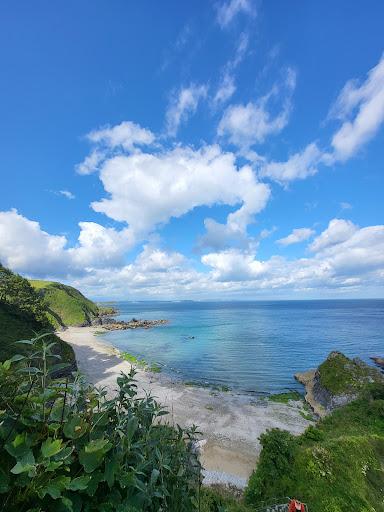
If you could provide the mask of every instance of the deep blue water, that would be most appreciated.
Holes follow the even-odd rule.
[[[351,357],[358,356],[369,363],[369,356],[384,355],[384,300],[271,301],[267,302],[123,302],[115,303],[120,312],[119,318],[125,320],[135,318],[158,319],[163,318],[171,321],[168,325],[146,330],[113,331],[106,334],[105,339],[120,349],[150,361],[165,364],[165,371],[179,375],[182,380],[194,380],[227,385],[244,391],[261,392],[276,392],[288,389],[300,389],[292,374],[317,366],[331,350],[338,350]]]

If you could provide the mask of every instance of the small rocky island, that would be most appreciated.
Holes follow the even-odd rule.
[[[305,399],[319,417],[323,417],[331,412],[336,408],[343,406],[356,399],[367,386],[375,382],[383,382],[383,376],[381,372],[358,358],[351,359],[339,352],[334,351],[330,353],[325,361],[316,369],[295,374],[295,378],[305,386],[306,392]]]
[[[105,317],[98,317],[93,324],[102,326],[105,330],[122,330],[135,329],[142,328],[147,329],[167,324],[168,320],[163,319],[155,320],[149,320],[132,318],[129,322],[113,319],[115,318]]]

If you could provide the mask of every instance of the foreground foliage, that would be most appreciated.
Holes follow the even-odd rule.
[[[249,482],[245,500],[250,504],[258,506],[280,496],[294,496],[307,503],[311,512],[342,512],[355,510],[361,512],[384,512],[384,385],[377,383],[367,387],[359,399],[337,410],[319,422],[316,427],[309,427],[303,435],[295,437],[284,431],[274,429],[260,437],[263,448],[258,465]]]
[[[53,353],[54,345],[43,336],[19,343],[30,348],[29,356],[17,355],[0,365],[0,461],[0,506],[3,510],[23,512],[74,511],[128,512],[141,511],[191,511],[199,509],[200,465],[192,449],[196,429],[185,430],[174,428],[161,421],[166,412],[148,395],[142,398],[137,397],[134,370],[118,379],[118,392],[115,398],[109,400],[105,392],[85,385],[78,374],[73,381],[55,378],[56,373],[62,371],[63,365]]]

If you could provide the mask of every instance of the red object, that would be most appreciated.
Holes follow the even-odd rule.
[[[306,512],[305,509],[305,505],[297,500],[293,499],[292,499],[289,504],[288,512]]]

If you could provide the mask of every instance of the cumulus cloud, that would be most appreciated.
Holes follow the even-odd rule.
[[[15,209],[10,211],[0,212],[0,238],[2,242],[0,246],[0,260],[5,265],[19,272],[24,272],[30,275],[47,275],[60,276],[72,274],[84,274],[88,268],[117,266],[123,264],[123,257],[126,251],[132,248],[134,241],[129,230],[125,229],[118,231],[112,228],[106,228],[96,223],[90,222],[79,222],[80,232],[77,244],[73,247],[68,247],[68,241],[64,235],[52,235],[43,230],[38,222],[29,219],[20,214]]]
[[[84,160],[84,161],[76,165],[75,168],[76,172],[82,175],[87,175],[92,173],[98,170],[98,167],[104,158],[104,152],[97,150],[93,150]]]
[[[241,281],[244,292],[251,287],[254,292],[258,290],[275,289],[314,290],[323,289],[342,289],[359,286],[374,286],[384,284],[384,225],[359,228],[348,221],[333,219],[328,226],[310,246],[311,250],[316,253],[313,257],[290,260],[277,256],[272,256],[269,260],[261,261],[249,251],[229,250],[207,254],[202,257],[202,262],[211,267],[211,278],[216,282],[234,283],[232,288],[236,288],[236,282]]]
[[[15,209],[8,211],[0,212],[0,261],[6,266],[20,272],[28,271],[33,274],[41,271],[58,273],[58,275],[68,272],[70,262],[65,251],[67,241],[64,236],[55,235],[51,235],[41,229],[39,223],[28,219],[19,214]]]
[[[226,28],[239,13],[243,13],[254,16],[255,12],[253,8],[251,0],[228,0],[219,5],[217,11],[217,20],[221,28]]]
[[[273,290],[307,292],[311,290],[343,290],[382,286],[384,282],[384,225],[360,228],[348,220],[332,219],[328,226],[309,246],[314,256],[290,260],[275,255],[265,261],[257,258],[255,248],[229,248],[208,253],[201,257],[201,263],[208,271],[194,269],[193,263],[177,252],[164,250],[152,244],[147,244],[132,263],[125,263],[125,255],[129,242],[123,229],[119,232],[91,223],[81,223],[79,239],[75,246],[69,247],[65,236],[52,235],[43,230],[40,225],[11,210],[7,212],[0,212],[0,261],[15,270],[33,276],[46,276],[59,279],[69,278],[71,283],[93,296],[136,298],[169,298],[219,296],[232,296],[240,293],[244,296],[262,295]]]
[[[125,121],[112,127],[108,125],[105,127],[92,131],[87,135],[87,139],[92,143],[97,145],[83,161],[75,166],[76,171],[80,174],[85,175],[98,171],[102,163],[111,151],[122,150],[133,152],[137,151],[143,146],[151,145],[155,140],[155,136],[151,131],[136,124],[130,121]]]
[[[116,148],[120,147],[126,150],[132,151],[136,146],[142,146],[149,145],[154,142],[155,136],[151,131],[136,124],[130,121],[125,121],[112,127],[108,125],[107,127],[90,132],[86,137],[93,143],[103,144],[109,148]]]
[[[181,88],[177,93],[173,93],[166,115],[166,127],[168,135],[172,136],[176,136],[179,126],[188,119],[188,117],[192,115],[196,112],[199,102],[207,96],[208,89],[206,85],[191,84],[189,87]]]
[[[326,230],[323,231],[312,243],[309,247],[311,251],[318,252],[345,241],[351,237],[357,230],[358,228],[350,221],[342,219],[332,219],[329,224]]]
[[[233,144],[243,149],[246,149],[255,144],[264,142],[267,136],[279,133],[287,124],[292,107],[291,102],[292,94],[295,88],[296,80],[296,72],[289,67],[282,87],[274,86],[268,94],[260,98],[255,102],[250,102],[247,104],[238,104],[229,106],[224,113],[222,118],[218,126],[218,135],[226,138]],[[272,102],[283,97],[281,108],[277,114],[271,114],[269,107]]]
[[[276,241],[276,243],[282,246],[287,246],[305,241],[309,238],[314,234],[314,230],[313,230],[309,228],[296,228],[287,236]]]
[[[378,64],[368,72],[367,78],[362,84],[355,80],[348,81],[341,92],[330,112],[330,117],[336,118],[342,120],[343,122],[340,128],[334,135],[332,139],[332,144],[334,151],[334,158],[337,160],[345,161],[357,153],[359,149],[375,135],[384,121],[384,56],[382,56]]]
[[[177,218],[199,206],[212,206],[216,204],[223,204],[241,207],[228,216],[228,223],[236,229],[244,229],[247,223],[251,221],[252,216],[264,208],[270,193],[269,187],[265,184],[258,182],[255,174],[249,166],[237,167],[234,153],[224,153],[219,146],[204,146],[198,150],[186,147],[180,147],[154,154],[144,153],[115,156],[104,162],[100,172],[100,178],[109,196],[91,204],[93,209],[115,220],[127,223],[134,234],[146,234],[159,225],[167,222],[173,217]]]
[[[260,171],[260,175],[274,180],[282,184],[284,184],[297,179],[304,179],[312,175],[316,174],[318,165],[322,160],[323,154],[315,143],[310,143],[304,150],[289,157],[287,161],[283,162],[269,162],[262,166]]]

